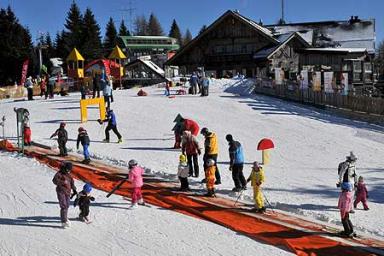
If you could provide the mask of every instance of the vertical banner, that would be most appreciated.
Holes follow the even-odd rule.
[[[313,91],[319,92],[320,90],[321,92],[321,72],[313,72],[312,75]]]
[[[308,88],[308,70],[302,70],[301,73],[301,86],[302,84],[301,89],[303,90],[307,90]]]
[[[348,95],[349,86],[348,83],[349,83],[348,78],[348,73],[342,73],[341,76],[341,90],[342,88],[341,93],[343,95]]]
[[[324,91],[327,93],[332,93],[334,92],[332,84],[333,82],[333,72],[324,72]]]
[[[28,71],[29,59],[26,59],[23,63],[22,67],[22,71],[20,85],[23,86],[26,80],[27,72]]]

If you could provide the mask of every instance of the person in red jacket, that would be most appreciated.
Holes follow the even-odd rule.
[[[28,123],[25,123],[24,126],[24,145],[26,146],[30,146],[31,144],[31,136],[32,134],[31,129]]]
[[[198,141],[196,138],[190,131],[187,130],[183,132],[182,141],[182,154],[186,155],[189,167],[189,176],[199,177],[199,174],[198,155],[202,154],[201,153],[201,149]]]
[[[194,121],[190,119],[186,119],[182,118],[183,125],[183,129],[184,131],[186,130],[191,132],[193,134],[191,135],[197,136],[199,133],[199,125]]]

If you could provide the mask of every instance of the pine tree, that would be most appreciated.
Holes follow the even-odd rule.
[[[183,40],[183,44],[185,45],[191,41],[192,39],[192,35],[189,29],[187,29]]]
[[[183,45],[183,42],[182,37],[179,26],[177,24],[176,20],[174,19],[172,23],[171,28],[169,33],[169,37],[173,37],[173,38],[177,39],[177,43],[181,46]]]
[[[203,25],[198,34],[199,35],[204,32],[207,28],[207,26],[205,25]]]
[[[54,45],[55,49],[55,57],[58,57],[63,59],[64,61],[68,54],[67,49],[65,49],[66,45],[64,37],[65,37],[65,32],[63,29],[61,32],[57,32]]]
[[[83,43],[80,49],[83,56],[86,60],[90,60],[100,58],[102,55],[102,48],[100,32],[100,28],[96,21],[93,13],[90,8],[87,8],[84,14],[83,23],[83,27],[82,32],[83,40],[82,38]]]
[[[117,45],[118,41],[118,37],[116,28],[113,20],[111,16],[106,26],[106,32],[104,40],[104,53],[107,55],[111,52],[113,48]]]
[[[157,18],[152,12],[151,14],[148,23],[148,35],[155,36],[163,36],[164,34],[163,30],[160,23]]]
[[[124,20],[122,20],[120,25],[119,32],[119,36],[130,36],[130,32],[125,25]]]
[[[66,22],[65,26],[66,30],[64,36],[66,55],[68,55],[73,48],[77,46],[77,49],[81,49],[83,41],[82,33],[83,27],[83,18],[79,8],[75,2],[72,2],[69,12],[67,14]]]
[[[0,9],[0,80],[0,84],[13,84],[15,81],[20,82],[22,65],[25,59],[29,59],[29,74],[31,74],[33,63],[33,52],[32,39],[29,30],[21,25],[19,21],[10,7],[6,9]]]
[[[52,65],[49,59],[55,57],[55,50],[51,37],[49,33],[48,32],[45,36],[44,41],[43,43],[45,47],[44,48],[42,51],[43,59],[43,65],[45,65],[48,69],[48,70],[50,69]]]
[[[140,15],[142,16],[137,16],[134,22],[134,27],[135,25],[134,32],[135,30],[135,35],[140,36],[144,36],[148,35],[148,23],[144,15]]]

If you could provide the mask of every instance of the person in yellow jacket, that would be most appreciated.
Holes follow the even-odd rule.
[[[217,185],[221,184],[221,178],[220,173],[217,166],[218,150],[218,146],[217,135],[213,132],[209,131],[208,128],[204,127],[205,128],[202,128],[200,133],[205,137],[204,147],[205,149],[203,158],[204,162],[204,167],[206,164],[206,160],[212,158],[215,162],[215,180],[216,178],[215,184]],[[201,182],[205,182],[204,180]]]
[[[256,161],[253,163],[253,167],[250,175],[248,179],[247,178],[247,182],[251,181],[251,186],[253,187],[255,204],[255,208],[256,212],[263,213],[267,210],[266,209],[264,205],[264,200],[261,187],[265,180],[265,176],[264,171],[261,165]]]
[[[216,170],[215,161],[211,158],[210,158],[206,160],[205,173],[206,182],[207,192],[205,195],[205,196],[214,197],[215,195],[214,189],[215,181],[215,174]]]

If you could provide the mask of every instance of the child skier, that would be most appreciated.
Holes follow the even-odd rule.
[[[182,154],[179,157],[178,173],[177,174],[179,178],[181,184],[180,191],[190,191],[189,186],[188,180],[189,172],[189,167],[187,163],[187,159],[186,155]]]
[[[212,158],[208,158],[206,161],[205,168],[205,176],[206,182],[207,192],[204,196],[215,197],[214,187],[215,181],[215,175],[216,169],[215,162]]]
[[[132,203],[130,209],[134,209],[138,207],[138,203],[140,205],[145,205],[145,204],[142,197],[141,187],[143,186],[143,178],[142,176],[144,172],[143,168],[139,167],[137,161],[133,159],[131,160],[130,160],[128,164],[129,172],[128,176],[129,180],[132,184],[133,189],[132,194]]]
[[[76,189],[73,178],[69,174],[72,169],[72,163],[64,161],[61,165],[59,171],[55,175],[52,181],[56,186],[57,197],[59,202],[60,208],[60,216],[63,229],[64,228],[70,227],[70,223],[67,216],[70,201],[71,189],[73,190],[73,194],[77,194]]]
[[[88,219],[90,202],[95,200],[95,198],[89,195],[92,190],[92,186],[88,183],[87,183],[83,186],[83,190],[79,193],[78,192],[77,197],[75,201],[74,202],[74,207],[76,207],[78,205],[80,209],[79,219],[82,221],[87,223],[88,224],[91,222],[89,218]]]
[[[264,183],[265,179],[264,171],[261,165],[256,161],[253,163],[253,167],[250,175],[248,179],[247,178],[247,182],[251,181],[251,185],[253,188],[254,194],[255,208],[256,212],[261,213],[265,213],[266,209],[264,205],[264,201],[261,186]]]
[[[111,130],[115,133],[118,138],[118,143],[122,143],[122,137],[118,130],[117,129],[117,124],[116,117],[112,109],[109,109],[107,112],[107,116],[105,120],[98,120],[100,124],[103,124],[103,122],[108,122],[108,124],[105,130],[105,136],[106,138],[102,141],[106,142],[108,142],[110,141],[109,132]]]
[[[26,146],[30,146],[31,144],[31,130],[29,125],[27,121],[25,124],[24,122],[24,145]]]
[[[344,182],[340,185],[342,190],[340,194],[338,203],[338,207],[340,211],[341,219],[344,229],[344,231],[340,232],[340,235],[351,237],[357,236],[356,235],[353,230],[353,226],[352,223],[349,218],[349,214],[351,210],[353,195],[353,191],[352,193],[353,188],[352,183],[348,182]]]
[[[82,127],[79,127],[78,129],[79,135],[78,133],[77,144],[77,149],[79,149],[79,148],[80,141],[83,147],[83,152],[84,158],[83,163],[87,164],[90,163],[90,155],[88,149],[90,144],[90,140],[86,130]]]
[[[357,206],[361,201],[365,210],[369,210],[368,203],[367,205],[368,192],[366,186],[364,182],[364,179],[361,175],[358,179],[357,189],[356,194],[356,198],[354,202],[354,208],[357,208]]]
[[[50,140],[51,139],[56,136],[58,136],[57,140],[60,152],[59,156],[66,156],[68,155],[67,152],[66,144],[68,139],[68,134],[65,128],[66,124],[65,122],[61,122],[60,125],[59,129],[58,129],[50,136]]]

